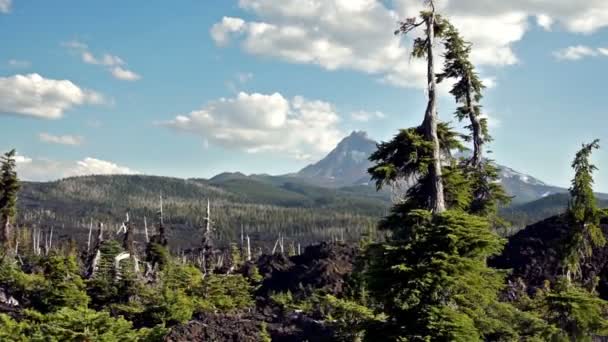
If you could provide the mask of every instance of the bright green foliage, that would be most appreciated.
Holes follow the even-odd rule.
[[[368,326],[384,321],[384,315],[377,315],[374,310],[362,304],[358,301],[344,298],[338,298],[330,294],[314,293],[304,299],[296,300],[290,291],[275,293],[270,296],[272,303],[280,308],[284,314],[297,310],[305,313],[310,316],[323,321],[324,324],[334,329],[334,339],[338,341],[362,341]]]
[[[388,217],[385,221],[400,220],[399,213],[412,209],[423,209],[430,208],[432,202],[433,186],[432,178],[428,172],[433,160],[433,144],[426,140],[421,127],[402,130],[391,141],[378,144],[378,150],[371,155],[370,160],[376,164],[368,170],[379,189],[387,185],[395,184],[404,180],[408,181],[417,180],[407,191],[404,200],[400,205],[399,210],[393,213],[398,216]],[[463,149],[459,139],[459,135],[446,124],[442,123],[438,125],[438,134],[442,155],[449,158],[452,150]],[[448,169],[447,175],[442,179],[446,190],[446,202],[448,207],[461,204],[462,198],[459,194],[462,189],[451,188],[452,184],[457,187],[461,185],[462,178],[456,169],[452,169],[451,174]],[[380,228],[386,228],[387,224],[380,223]]]
[[[539,293],[536,300],[540,303],[539,310],[548,322],[560,328],[555,336],[555,340],[591,342],[593,336],[608,336],[608,320],[605,318],[608,313],[608,302],[591,293],[584,289],[572,284],[566,279],[561,279],[556,282],[553,288]]]
[[[196,290],[198,310],[205,311],[215,311],[230,312],[239,311],[252,306],[253,302],[251,294],[252,289],[247,280],[240,275],[208,275],[205,278],[200,289]]]
[[[230,246],[230,257],[231,265],[235,267],[236,268],[240,267],[242,265],[243,259],[241,254],[241,250],[237,245],[236,243],[231,243]]]
[[[50,312],[59,310],[63,307],[69,307],[73,308],[86,307],[89,301],[85,288],[85,284],[80,274],[78,265],[74,256],[69,256],[65,257],[56,255],[53,255],[43,260],[42,265],[45,282],[45,286],[37,295],[39,303],[38,310],[42,312]]]
[[[424,138],[422,127],[416,127],[402,130],[390,141],[382,143],[378,145],[378,150],[371,155],[370,160],[377,164],[368,170],[376,184],[378,189],[402,179],[409,179],[414,176],[424,175],[427,174],[430,163],[432,163],[432,144]],[[452,149],[464,149],[459,140],[459,135],[454,131],[445,123],[438,124],[438,133],[442,154],[449,156]]]
[[[267,326],[266,322],[262,322],[261,325],[261,330],[259,338],[259,341],[264,342],[272,342],[271,336],[270,335],[267,330]]]
[[[0,313],[0,336],[2,341],[20,342],[25,341],[46,341],[50,342],[75,341],[97,341],[102,342],[127,341],[159,341],[159,335],[164,334],[163,330],[159,328],[151,329],[134,330],[131,323],[125,319],[112,317],[106,312],[98,312],[84,308],[78,308],[74,309],[65,307],[56,312],[45,315],[29,310],[25,312],[25,318],[18,322],[5,315]]]
[[[472,214],[488,218],[491,222],[493,227],[501,226],[505,224],[498,216],[498,211],[500,206],[505,206],[511,202],[511,198],[499,182],[500,178],[496,165],[490,160],[485,159],[481,161],[477,167],[465,165],[463,167],[470,184],[470,189],[472,196],[469,206],[466,211]]]
[[[5,263],[0,266],[0,286],[9,290],[9,294],[16,298],[20,303],[28,305],[32,308],[42,312],[50,312],[58,310],[64,307],[85,307],[89,299],[85,291],[85,285],[79,273],[78,265],[74,257],[70,256],[66,257],[53,255],[41,260],[40,266],[42,273],[27,274],[14,265]]]
[[[44,290],[46,286],[46,281],[43,275],[39,274],[29,274],[24,272],[13,263],[5,260],[0,265],[0,287],[7,290],[8,294],[16,298],[19,302],[28,304],[35,300],[37,294]]]
[[[20,186],[16,171],[16,152],[14,149],[2,155],[0,170],[0,243],[11,244],[10,227],[6,224],[16,216],[17,196]]]
[[[135,322],[140,322],[148,326],[159,324],[165,324],[169,325],[190,320],[196,312],[221,312],[228,313],[240,311],[253,305],[253,299],[251,295],[251,287],[246,279],[239,275],[220,275],[210,274],[204,277],[201,271],[193,265],[185,265],[169,262],[165,267],[157,282],[148,286],[139,286],[135,298],[124,304],[112,306],[114,310]]]
[[[497,216],[498,206],[508,204],[510,200],[501,185],[497,183],[499,177],[497,168],[491,161],[483,159],[483,149],[485,144],[491,141],[486,118],[482,118],[480,102],[482,98],[482,91],[485,87],[479,78],[474,66],[470,61],[471,45],[462,38],[456,28],[444,19],[443,43],[446,51],[443,72],[437,75],[438,83],[448,79],[456,79],[450,92],[454,97],[456,102],[460,105],[455,112],[455,116],[459,121],[468,120],[470,124],[466,127],[472,132],[465,139],[473,142],[473,152],[471,158],[461,165],[463,170],[470,182],[472,199],[468,212],[478,215],[491,218],[495,225],[499,225]]]
[[[371,322],[378,321],[382,321],[385,317],[376,315],[373,310],[354,301],[337,298],[331,295],[318,296],[314,307],[325,319],[326,323],[333,327],[336,332],[336,340],[345,342],[350,341],[362,341],[365,335],[365,329]]]
[[[572,223],[573,231],[571,241],[567,247],[567,254],[565,259],[568,270],[578,274],[580,270],[579,269],[580,260],[591,256],[593,247],[600,247],[605,245],[606,241],[599,224],[600,218],[600,212],[597,206],[597,201],[593,192],[593,172],[598,168],[590,162],[592,151],[599,148],[599,141],[596,140],[589,144],[584,144],[582,148],[576,155],[572,164],[575,174],[570,190],[571,200],[568,213]]]
[[[503,274],[486,266],[486,259],[500,252],[504,241],[489,230],[489,224],[485,219],[460,212],[451,211],[433,216],[429,211],[415,210],[409,213],[408,221],[413,225],[396,230],[399,239],[370,249],[371,254],[368,278],[371,294],[381,304],[383,312],[389,316],[383,332],[388,339],[427,340],[476,341],[511,330],[506,322],[502,321],[496,305],[499,290],[503,287]]]
[[[446,52],[444,55],[444,67],[442,72],[437,75],[438,83],[451,78],[456,80],[450,92],[454,97],[457,103],[461,105],[456,109],[455,116],[460,121],[467,119],[471,121],[470,125],[466,127],[471,131],[472,139],[480,139],[479,148],[482,144],[491,141],[487,127],[487,121],[481,117],[481,107],[479,103],[483,96],[481,92],[485,87],[479,78],[474,66],[470,60],[471,44],[465,41],[460,35],[457,29],[446,20],[444,20],[443,41]],[[479,127],[475,127],[475,119],[479,120]]]
[[[130,271],[121,262],[121,268],[127,270],[123,273],[127,280],[123,281],[116,279],[116,273],[114,263],[114,258],[123,251],[119,242],[112,240],[103,242],[100,248],[101,257],[98,264],[98,268],[93,277],[87,281],[87,292],[91,299],[93,306],[99,309],[108,304],[115,303],[125,302],[129,295],[133,290],[130,286],[132,283],[129,277]]]

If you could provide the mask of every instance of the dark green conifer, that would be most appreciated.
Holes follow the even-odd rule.
[[[20,188],[20,183],[17,176],[16,169],[16,151],[13,149],[3,155],[1,159],[0,176],[0,222],[1,226],[0,235],[0,243],[8,247],[12,244],[12,234],[11,230],[12,220],[16,215],[17,195]]]
[[[599,148],[599,140],[595,140],[589,144],[583,144],[582,149],[578,151],[572,164],[575,174],[570,191],[571,198],[568,211],[568,215],[572,228],[572,236],[568,244],[565,258],[566,270],[569,277],[571,273],[578,276],[580,269],[580,264],[581,260],[590,257],[594,247],[601,247],[605,245],[606,240],[600,226],[600,212],[597,205],[597,201],[593,192],[593,172],[598,168],[590,162],[592,151]]]
[[[444,21],[443,40],[445,50],[443,71],[436,76],[439,83],[452,78],[455,82],[450,92],[459,106],[456,110],[455,117],[460,121],[469,120],[467,127],[471,133],[465,139],[473,142],[473,154],[466,162],[464,172],[470,180],[472,198],[468,211],[474,214],[492,218],[494,223],[498,223],[497,213],[499,205],[504,205],[510,203],[510,198],[498,183],[499,177],[497,168],[490,160],[484,159],[484,145],[492,140],[488,128],[487,119],[482,117],[480,101],[483,97],[482,91],[485,87],[479,77],[474,66],[470,60],[471,44],[463,39],[457,29],[447,21]]]

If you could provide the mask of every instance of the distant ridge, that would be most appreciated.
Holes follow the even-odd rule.
[[[325,157],[318,162],[307,166],[292,176],[298,177],[313,185],[328,187],[337,187],[370,185],[370,177],[366,170],[373,165],[367,158],[376,150],[377,142],[369,137],[365,131],[354,131],[346,137]],[[555,194],[567,193],[567,189],[549,185],[534,177],[505,166],[498,165],[500,174],[501,182],[507,191],[513,198],[513,204],[519,204],[534,201]]]

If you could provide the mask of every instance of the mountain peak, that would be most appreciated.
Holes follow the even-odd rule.
[[[369,139],[368,136],[367,132],[360,130],[361,131],[353,130],[350,135],[344,139],[351,138],[358,138]]]
[[[376,142],[368,137],[366,131],[354,131],[346,137],[323,159],[317,163],[308,166],[301,170],[297,175],[308,178],[314,178],[330,185],[340,186],[345,185],[350,185],[358,183],[367,183],[370,178],[366,170],[372,165],[368,158],[376,149]]]

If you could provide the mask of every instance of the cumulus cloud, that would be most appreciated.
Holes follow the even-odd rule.
[[[128,167],[119,165],[113,162],[87,157],[78,161],[61,161],[45,158],[32,158],[18,155],[16,160],[17,162],[17,171],[21,179],[32,181],[46,181],[75,176],[92,175],[123,174],[139,174],[139,172]]]
[[[351,118],[356,121],[361,122],[368,122],[374,119],[381,119],[385,118],[385,114],[379,111],[375,111],[371,112],[367,111],[356,111],[351,113]]]
[[[12,0],[0,0],[0,13],[9,13],[11,10],[12,4]]]
[[[242,48],[250,54],[277,58],[288,62],[314,64],[328,70],[348,69],[376,75],[385,82],[404,87],[425,87],[424,62],[410,60],[410,40],[403,42],[392,34],[399,20],[416,15],[422,8],[423,2],[418,0],[395,0],[391,1],[369,0],[287,0],[278,2],[273,0],[239,0],[239,7],[254,16],[251,20],[234,17],[225,17],[211,28],[211,36],[219,46],[224,46],[233,41],[239,42]],[[513,44],[521,40],[529,28],[530,18],[536,18],[536,23],[547,30],[558,24],[569,31],[579,33],[591,33],[608,25],[608,2],[601,0],[592,0],[582,3],[570,0],[488,0],[481,7],[477,0],[446,0],[437,3],[438,10],[449,18],[473,44],[472,58],[478,65],[497,67],[516,64],[519,60],[513,49]]]
[[[239,32],[243,30],[245,25],[245,21],[239,18],[224,17],[221,22],[213,25],[210,32],[212,37],[216,43],[221,45],[225,45],[229,42],[231,34]]]
[[[91,104],[99,104],[103,102],[103,98],[99,93],[89,90],[81,88],[68,80],[61,80],[47,79],[38,74],[34,73],[33,74],[21,75],[20,74],[8,77],[0,77],[0,113],[21,115],[44,119],[58,119],[62,117],[64,112],[78,105]]]
[[[64,145],[75,146],[79,146],[84,143],[84,139],[82,136],[66,135],[53,135],[45,132],[39,134],[40,141],[47,143]]]
[[[126,62],[118,56],[106,53],[98,56],[95,56],[89,49],[88,45],[78,41],[75,40],[66,42],[61,45],[80,54],[80,56],[83,62],[89,64],[102,66],[106,68],[114,78],[126,81],[135,81],[141,79],[141,76],[133,71],[126,68]]]
[[[184,115],[178,115],[172,121],[159,123],[180,132],[186,132],[198,135],[207,143],[254,153],[265,152],[283,152],[297,159],[306,160],[317,157],[331,150],[343,135],[338,127],[339,117],[333,105],[323,101],[306,99],[299,96],[289,99],[278,93],[270,94],[249,93],[240,92],[233,98],[223,98],[210,102],[202,108]]]
[[[118,174],[138,174],[139,172],[129,168],[125,166],[121,166],[115,163],[94,158],[89,157],[76,162],[76,167],[73,169],[68,171],[68,175],[78,176],[81,175],[95,175]]]
[[[582,45],[578,45],[576,46],[571,46],[554,52],[553,55],[559,60],[564,60],[573,61],[580,60],[587,57],[608,56],[608,48],[593,48],[588,46]]]

